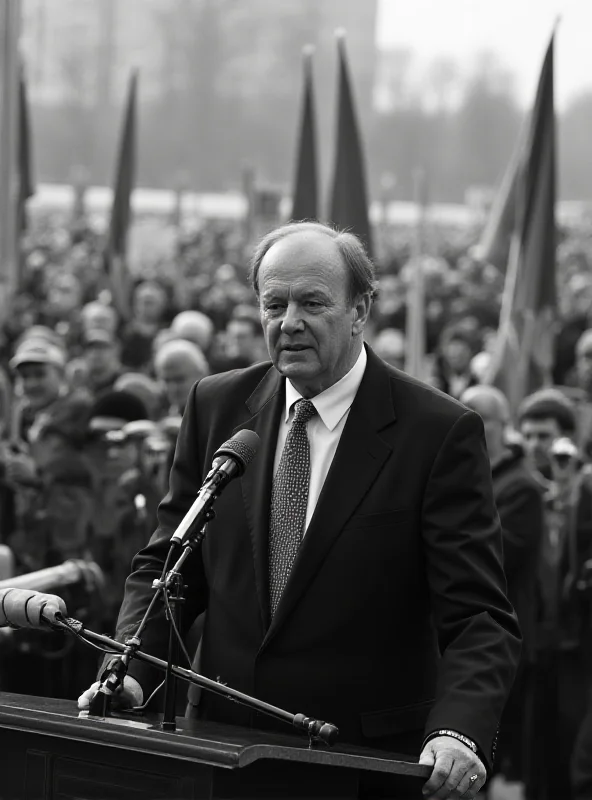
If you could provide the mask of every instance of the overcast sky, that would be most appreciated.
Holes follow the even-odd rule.
[[[556,102],[560,110],[575,95],[587,89],[592,91],[592,0],[379,0],[378,39],[380,45],[409,47],[422,62],[440,56],[452,56],[468,67],[477,53],[488,50],[496,53],[500,59],[516,76],[516,93],[522,104],[531,105],[542,60],[555,19],[561,16],[556,38],[555,60]]]

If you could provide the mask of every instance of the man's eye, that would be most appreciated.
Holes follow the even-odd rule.
[[[312,301],[306,301],[305,305],[311,307],[320,307],[322,304],[318,301],[314,301],[310,300]]]

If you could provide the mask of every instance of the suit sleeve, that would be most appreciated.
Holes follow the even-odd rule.
[[[190,392],[178,437],[177,444],[169,481],[169,491],[158,508],[158,527],[147,545],[133,559],[131,573],[126,581],[124,600],[118,618],[115,637],[122,642],[135,631],[153,596],[152,581],[160,577],[170,548],[170,538],[195,499],[201,483],[202,470],[198,450],[197,417],[197,383]],[[186,634],[194,620],[207,607],[207,587],[200,550],[196,550],[189,558],[182,569],[186,586],[182,615],[182,632]],[[167,658],[168,628],[163,603],[159,600],[142,637],[142,650],[163,659]],[[150,666],[135,660],[130,665],[129,672],[143,687],[145,699],[164,677]]]
[[[521,638],[516,616],[506,595],[506,583],[502,565],[502,538],[500,524],[493,498],[490,467],[481,420],[473,411],[466,411],[452,426],[438,452],[427,483],[422,510],[422,525],[427,574],[433,615],[441,657],[439,668],[436,700],[427,721],[426,734],[442,729],[452,729],[468,737],[476,743],[487,768],[491,771],[499,720],[514,678],[520,652]]]

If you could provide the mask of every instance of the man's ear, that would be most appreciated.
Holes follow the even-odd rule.
[[[354,315],[352,327],[352,335],[355,336],[360,335],[363,331],[368,318],[371,305],[371,299],[369,294],[364,294],[357,297],[353,305],[354,311]]]

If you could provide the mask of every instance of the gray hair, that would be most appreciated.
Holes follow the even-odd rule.
[[[350,232],[338,230],[319,222],[297,222],[286,224],[275,229],[262,238],[256,247],[252,257],[249,278],[255,293],[259,298],[259,287],[258,280],[259,270],[263,259],[267,253],[275,244],[291,235],[299,233],[314,232],[324,234],[335,242],[349,274],[349,300],[352,305],[361,296],[367,294],[374,298],[377,286],[374,265],[368,256],[360,239]]]
[[[165,363],[180,356],[190,362],[197,372],[205,376],[209,374],[209,365],[202,351],[196,343],[183,339],[172,339],[162,344],[157,351],[154,357],[154,364],[157,374]]]

